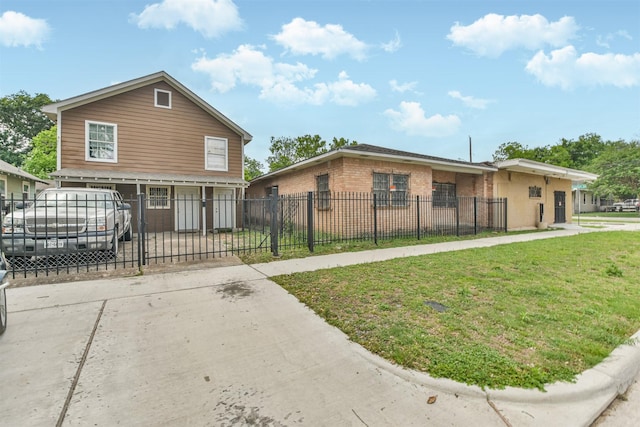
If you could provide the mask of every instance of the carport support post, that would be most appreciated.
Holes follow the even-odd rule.
[[[141,271],[142,266],[146,264],[146,243],[145,216],[145,211],[146,207],[145,200],[145,193],[138,193],[138,224],[137,231],[138,245],[137,244],[138,251],[138,267]]]
[[[309,251],[313,253],[314,249],[314,226],[313,203],[313,192],[309,191],[307,195],[307,235],[308,247]]]
[[[275,257],[279,257],[278,248],[278,186],[273,186],[270,201],[270,224],[271,222],[270,231],[271,245],[272,255]]]

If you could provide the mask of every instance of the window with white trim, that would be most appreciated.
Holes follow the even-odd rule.
[[[208,137],[205,137],[205,170],[228,171],[228,141],[226,138]]]
[[[106,162],[117,163],[117,124],[85,121],[86,138],[86,149],[85,158],[87,161]]]
[[[147,207],[150,209],[170,209],[170,186],[147,186]]]
[[[155,101],[155,107],[171,109],[172,105],[172,92],[160,89],[155,89],[154,93]]]
[[[7,196],[6,192],[7,186],[7,178],[4,176],[0,176],[0,196],[5,197]]]

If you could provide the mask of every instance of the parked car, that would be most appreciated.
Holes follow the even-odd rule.
[[[627,199],[622,202],[618,202],[613,204],[613,210],[619,212],[627,211],[631,211],[635,210],[636,211],[640,210],[640,204],[639,199]]]
[[[16,203],[16,210],[6,215],[2,223],[2,252],[10,260],[15,257],[33,257],[99,251],[110,251],[117,255],[118,240],[131,240],[131,205],[124,203],[120,193],[114,190],[64,187],[44,190],[30,207],[20,203]]]
[[[6,268],[6,264],[3,258],[0,256],[0,335],[4,333],[6,329],[7,321],[7,310],[6,289],[9,285],[7,273]]]

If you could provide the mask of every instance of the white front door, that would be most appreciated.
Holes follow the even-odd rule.
[[[176,199],[175,204],[175,231],[194,231],[199,230],[199,218],[200,194],[199,187],[191,187],[175,186],[175,195]]]
[[[234,189],[226,189],[216,188],[214,191],[214,200],[213,204],[214,210],[213,214],[214,216],[214,229],[233,229],[235,225],[235,210]]]

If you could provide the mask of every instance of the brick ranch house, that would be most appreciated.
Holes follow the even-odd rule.
[[[146,218],[150,231],[203,230],[210,228],[232,228],[236,226],[235,204],[223,201],[241,199],[248,184],[243,178],[244,146],[253,139],[250,134],[165,72],[156,73],[63,100],[43,107],[45,114],[57,123],[57,170],[51,174],[57,187],[72,186],[116,189],[128,200],[134,200],[139,193],[146,196]],[[137,213],[134,202],[134,219]]]
[[[589,173],[522,159],[511,160],[494,163],[475,163],[436,157],[365,144],[359,144],[330,151],[252,180],[246,192],[249,197],[264,197],[271,193],[273,187],[277,187],[280,195],[311,191],[320,196],[315,206],[318,216],[331,208],[330,194],[347,192],[376,194],[388,210],[407,209],[408,201],[418,196],[432,200],[432,215],[427,217],[426,226],[435,213],[452,212],[452,205],[445,201],[463,197],[474,197],[488,199],[508,199],[507,222],[509,230],[524,229],[543,226],[548,222],[558,223],[571,222],[571,188],[573,181],[594,181],[598,176]],[[363,218],[349,218],[347,214],[341,217],[351,226]],[[543,213],[540,218],[541,204]]]

